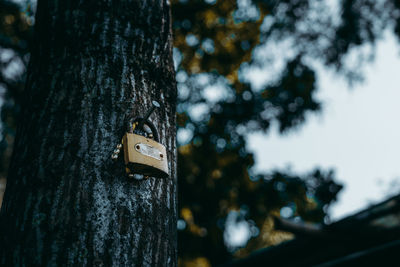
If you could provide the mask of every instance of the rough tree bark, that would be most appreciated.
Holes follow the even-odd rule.
[[[175,106],[176,88],[173,68],[169,1],[115,0],[89,1],[67,0],[39,0],[36,18],[35,37],[27,79],[25,104],[22,111],[1,214],[1,237],[0,266],[175,266],[177,261],[176,252],[176,183]],[[171,177],[166,179],[154,178],[138,181],[129,180],[125,174],[123,159],[113,163],[110,156],[123,135],[127,121],[132,117],[141,116],[150,107],[151,99],[159,102],[164,106],[150,117],[159,131],[161,141],[167,148]]]

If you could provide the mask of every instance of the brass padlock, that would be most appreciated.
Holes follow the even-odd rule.
[[[128,130],[124,135],[120,144],[117,145],[111,157],[113,160],[117,160],[120,153],[120,150],[123,145],[124,151],[124,159],[128,176],[139,180],[145,177],[165,177],[169,176],[169,171],[168,166],[167,155],[165,146],[159,143],[159,138],[157,130],[153,124],[148,119],[155,109],[160,107],[159,103],[155,101],[152,101],[152,107],[143,118],[139,118],[129,123]],[[150,129],[150,133],[145,130],[144,126]],[[141,130],[146,136],[139,134]],[[135,129],[140,131],[139,133],[135,133]]]
[[[125,133],[122,139],[122,143],[124,148],[124,158],[126,167],[126,171],[129,175],[138,174],[154,177],[160,177],[160,178],[169,176],[167,155],[165,146],[158,142],[158,134],[154,126],[148,121],[141,120],[140,125],[148,125],[152,132],[153,139],[134,133],[135,129],[140,123],[136,122],[133,123],[129,132]]]
[[[130,123],[130,129],[122,138],[122,144],[124,147],[124,154],[126,169],[126,171],[130,177],[134,174],[140,174],[145,176],[160,177],[165,177],[169,176],[168,168],[167,151],[164,146],[160,143],[157,130],[151,122],[147,120],[156,107],[160,107],[157,101],[152,101],[153,106],[152,107],[143,118]],[[143,125],[147,125],[151,132],[148,136],[155,138],[153,139],[135,133],[135,129],[143,130]]]

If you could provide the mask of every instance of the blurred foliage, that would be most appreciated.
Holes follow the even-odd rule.
[[[33,13],[30,6],[26,5],[25,11],[22,11],[20,6],[10,1],[0,1],[0,68],[1,122],[0,157],[0,177],[7,177],[7,171],[12,151],[12,146],[14,139],[17,122],[17,118],[20,107],[23,91],[26,73],[26,69],[29,59],[29,43],[32,39],[33,26],[33,21],[32,17]]]
[[[254,159],[246,144],[248,134],[257,131],[267,132],[275,125],[282,134],[300,126],[310,114],[321,111],[322,103],[316,97],[318,86],[317,67],[321,65],[332,69],[352,82],[360,80],[362,76],[362,65],[374,56],[373,46],[386,29],[400,37],[400,3],[395,0],[342,0],[334,1],[312,0],[172,0],[173,28],[178,87],[178,131],[179,151],[178,155],[179,219],[178,223],[179,259],[180,266],[209,266],[227,261],[235,256],[242,257],[255,250],[292,238],[291,234],[275,230],[272,218],[276,216],[317,223],[328,222],[328,207],[334,201],[342,186],[337,183],[333,171],[316,169],[304,174],[295,174],[288,170],[272,170],[267,173],[256,173],[253,169]],[[16,3],[8,0],[0,0],[0,79],[1,109],[0,176],[6,176],[22,95],[32,33],[34,3],[28,1]],[[245,235],[241,242],[234,242],[235,230],[238,226]],[[257,76],[263,82],[256,86],[249,77],[255,73],[261,73]]]
[[[384,29],[393,29],[398,34],[400,5],[395,0],[351,0],[333,1],[311,0],[240,0],[236,1],[194,0],[173,0],[172,4],[174,39],[179,99],[178,110],[178,139],[180,143],[178,165],[179,200],[180,220],[178,224],[180,266],[207,266],[225,262],[235,256],[240,258],[257,249],[292,238],[290,234],[274,230],[272,217],[276,216],[317,223],[329,222],[328,207],[334,201],[342,186],[337,183],[333,171],[316,169],[306,174],[295,174],[287,170],[272,170],[268,173],[255,173],[253,156],[246,146],[246,139],[249,133],[260,131],[267,132],[276,126],[282,133],[298,128],[310,114],[321,111],[322,104],[316,96],[318,88],[317,67],[324,66],[331,69],[351,83],[362,80],[362,65],[373,58],[375,42],[382,37]],[[235,225],[248,234],[241,243],[235,243],[231,236],[240,233],[233,231]],[[262,85],[252,84],[249,78],[256,71]],[[260,164],[268,166],[268,161]]]

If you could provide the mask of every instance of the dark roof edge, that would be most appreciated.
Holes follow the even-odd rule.
[[[344,258],[346,254],[350,254],[358,255],[356,251],[352,250],[352,242],[356,248],[356,243],[359,236],[352,239],[350,235],[351,242],[334,240],[325,239],[323,234],[320,238],[315,239],[315,237],[307,235],[303,236],[300,234],[295,239],[281,243],[282,244],[261,249],[251,254],[246,258],[238,259],[221,266],[249,266],[263,266],[268,263],[271,264],[277,263],[280,258],[284,261],[289,257],[291,262],[295,259],[299,259],[299,266],[301,266],[300,262],[306,262],[305,257],[300,251],[307,248],[317,248],[328,241],[330,249],[334,248],[344,243],[347,243],[347,253],[344,247],[338,249],[337,259]],[[348,230],[357,229],[360,225],[364,225],[372,220],[400,211],[400,195],[396,195],[382,202],[373,205],[363,210],[354,213],[354,214],[328,225],[325,225],[319,229],[326,230],[334,234],[339,234],[342,230],[344,234]],[[380,247],[384,248],[386,242],[390,241],[388,244],[392,241],[388,240],[381,240],[381,242],[370,242],[369,247],[365,244],[360,246],[361,251],[372,251],[376,247]],[[335,259],[335,253],[333,253],[333,262]],[[325,255],[326,260],[331,256]],[[289,227],[293,226],[295,230],[297,226],[289,225]],[[397,241],[393,241],[397,246]],[[303,227],[299,225],[300,230]],[[397,231],[400,229],[397,227]]]

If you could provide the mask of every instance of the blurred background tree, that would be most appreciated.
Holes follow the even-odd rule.
[[[314,169],[307,174],[296,174],[288,170],[272,170],[268,173],[256,173],[252,168],[254,161],[252,153],[246,147],[247,134],[257,131],[268,132],[273,125],[282,133],[294,130],[303,124],[309,115],[321,111],[323,104],[316,96],[318,88],[318,74],[316,70],[320,65],[329,68],[346,77],[350,83],[362,80],[362,65],[372,59],[374,54],[373,46],[386,29],[400,37],[400,2],[395,0],[340,0],[334,1],[312,0],[172,0],[172,5],[176,69],[178,85],[178,134],[179,148],[178,163],[179,211],[178,232],[180,266],[209,266],[247,255],[254,250],[292,238],[291,234],[274,230],[272,217],[276,216],[314,223],[329,223],[329,205],[334,201],[342,186],[336,182],[333,170]],[[34,2],[0,0],[0,74],[1,110],[0,176],[4,182],[11,152],[25,76],[32,33]],[[259,87],[248,77],[266,67],[271,71],[259,75],[265,82]]]

